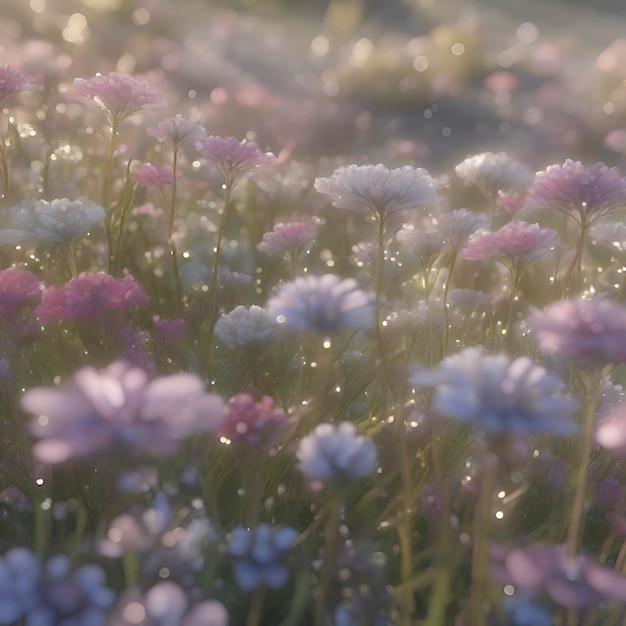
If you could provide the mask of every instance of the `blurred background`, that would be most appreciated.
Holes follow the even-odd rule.
[[[440,172],[476,152],[504,150],[537,169],[569,157],[586,161],[601,159],[619,167],[626,152],[626,38],[626,5],[620,0],[475,0],[19,0],[0,0],[0,46],[3,62],[17,64],[40,77],[46,89],[64,88],[75,78],[116,71],[142,77],[161,90],[169,101],[167,114],[194,115],[203,120],[210,133],[253,138],[269,150],[301,160],[329,159],[356,162],[413,163]],[[49,116],[50,106],[63,112],[63,98],[50,103],[49,91],[40,114]]]

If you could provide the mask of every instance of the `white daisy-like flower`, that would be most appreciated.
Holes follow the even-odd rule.
[[[491,151],[471,156],[455,167],[456,174],[464,181],[467,186],[474,186],[481,190],[485,195],[492,197],[499,191],[522,190],[528,187],[532,180],[532,173],[527,167],[503,152],[493,153]]]
[[[92,227],[105,218],[106,214],[102,207],[91,202],[63,198],[50,201],[40,200],[31,207],[22,206],[10,208],[9,227],[0,231],[0,245],[17,243],[30,240],[49,243],[66,243],[86,235]]]
[[[219,318],[216,324],[214,333],[219,342],[231,350],[241,347],[260,347],[276,336],[279,332],[264,309],[254,304],[248,309],[241,304],[233,310]]]
[[[320,193],[331,197],[333,206],[351,211],[370,213],[375,220],[383,222],[389,215],[403,210],[433,208],[439,203],[436,182],[425,169],[408,166],[391,170],[381,164],[363,166],[351,165],[337,168],[329,178],[316,178],[314,187]]]

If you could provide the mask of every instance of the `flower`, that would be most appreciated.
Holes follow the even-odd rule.
[[[293,528],[286,526],[277,529],[266,523],[261,523],[253,530],[239,526],[233,529],[227,550],[234,560],[234,571],[237,582],[241,589],[248,591],[255,589],[263,584],[272,589],[278,589],[286,583],[290,572],[284,563],[291,550],[298,536],[298,532]]]
[[[352,165],[339,167],[327,178],[316,178],[314,188],[321,194],[330,196],[334,207],[362,213],[367,212],[377,221],[383,222],[389,215],[403,210],[431,208],[437,206],[439,202],[436,183],[425,169],[408,166],[390,170],[382,164],[362,166]]]
[[[486,228],[489,222],[487,216],[483,214],[475,214],[469,211],[465,207],[457,210],[442,214],[433,220],[438,232],[445,242],[448,248],[454,251],[458,251],[467,241],[472,234],[478,230]]]
[[[165,101],[160,94],[151,87],[146,81],[140,80],[128,75],[112,72],[106,75],[98,74],[89,79],[75,78],[69,93],[70,97],[93,102],[107,113],[110,125],[115,128],[123,121],[129,117],[166,106]]]
[[[29,428],[37,441],[32,449],[35,457],[44,463],[61,463],[72,457],[88,455],[113,446],[121,446],[139,453],[171,454],[176,451],[179,442],[193,435],[217,431],[223,420],[223,401],[218,395],[205,393],[200,377],[190,373],[181,373],[149,379],[145,371],[119,360],[101,371],[89,366],[78,370],[70,381],[59,387],[39,387],[26,391],[21,398],[21,408],[35,417]]]
[[[4,105],[5,101],[16,93],[33,89],[34,85],[31,78],[26,76],[19,68],[8,64],[4,64],[0,66],[0,104]]]
[[[268,315],[278,323],[293,329],[323,334],[343,329],[360,329],[371,328],[375,322],[375,310],[372,296],[359,288],[355,279],[342,279],[332,274],[327,274],[320,277],[314,276],[301,277],[280,286],[275,296],[270,299],[267,305]]]
[[[563,165],[552,165],[545,170],[537,173],[523,209],[524,213],[554,209],[564,213],[580,224],[589,224],[601,218],[605,217],[626,206],[626,180],[616,168],[610,168],[600,161],[587,168],[581,162],[568,159]]]
[[[626,451],[626,401],[623,400],[603,411],[596,426],[595,435],[595,441],[604,448],[619,453]]]
[[[626,602],[626,578],[612,568],[599,565],[586,555],[581,554],[570,556],[565,545],[550,545],[534,544],[524,548],[515,548],[509,551],[504,558],[501,571],[497,574],[498,580],[529,591],[533,595],[538,595],[545,591],[556,602],[567,607],[589,607],[600,602],[611,601]]]
[[[343,422],[336,427],[328,423],[321,424],[309,435],[303,438],[299,443],[296,455],[299,462],[298,467],[303,474],[310,480],[326,483],[338,483],[368,475],[377,467],[377,450],[373,441],[367,437],[358,435],[354,424],[350,422]]]
[[[286,253],[296,251],[306,243],[314,239],[317,234],[318,230],[316,225],[308,222],[293,222],[289,223],[282,223],[276,224],[271,232],[268,232],[263,235],[263,241],[256,246],[258,250],[269,255],[277,256],[281,256]]]
[[[257,403],[250,394],[236,394],[228,403],[225,409],[225,417],[220,432],[234,443],[245,441],[248,444],[254,446],[275,444],[286,426],[287,417],[283,409],[276,407],[274,399],[266,395]]]
[[[153,335],[159,342],[167,344],[177,344],[183,337],[185,326],[185,321],[182,319],[176,319],[172,320],[162,319],[157,315],[153,315]]]
[[[473,423],[479,429],[492,436],[501,436],[509,433],[524,435],[535,433],[568,434],[577,429],[571,420],[578,409],[578,402],[563,394],[565,386],[562,380],[534,363],[527,356],[511,360],[505,355],[489,355],[477,347],[470,347],[454,355],[445,358],[436,370],[417,369],[409,379],[412,384],[429,387],[436,387],[433,403],[433,410],[442,417]]]
[[[0,271],[0,319],[9,326],[15,323],[18,310],[31,300],[39,299],[41,294],[42,284],[36,276],[27,270],[18,269],[14,267]]]
[[[73,279],[64,287],[51,286],[44,290],[41,303],[35,310],[38,321],[43,325],[59,320],[78,318],[89,318],[107,320],[113,311],[123,311],[149,303],[149,298],[141,286],[129,275],[119,280],[104,272],[84,273]]]
[[[541,311],[535,312],[529,320],[529,325],[534,332],[540,351],[562,355],[575,361],[578,366],[584,368],[626,362],[626,308],[607,299],[599,298],[594,300],[573,299],[560,301]]]
[[[476,260],[493,259],[499,262],[507,268],[516,268],[520,271],[533,262],[544,259],[546,256],[554,254],[559,244],[558,234],[554,230],[547,228],[542,229],[536,224],[528,224],[524,222],[511,222],[498,230],[491,232],[482,231],[473,235],[461,251],[461,256],[468,260]]]
[[[9,244],[30,240],[48,243],[67,243],[87,234],[92,227],[105,218],[106,214],[102,207],[93,203],[79,200],[70,201],[67,197],[50,201],[40,200],[31,207],[11,207],[9,214],[9,227],[0,231],[0,245]]]
[[[160,188],[166,184],[171,184],[174,180],[172,167],[168,165],[156,166],[149,163],[144,163],[132,171],[131,175],[135,183],[145,187],[155,186]]]
[[[469,157],[455,167],[455,172],[464,182],[468,186],[474,186],[490,198],[495,198],[499,191],[523,190],[531,183],[532,175],[529,169],[503,152],[496,153],[486,152]]]
[[[159,122],[156,126],[148,129],[148,134],[155,137],[161,141],[168,141],[176,152],[185,145],[203,141],[207,136],[206,130],[195,121],[177,115],[174,117],[168,118]]]
[[[205,140],[195,142],[196,148],[213,164],[222,175],[227,185],[233,185],[243,174],[274,162],[276,158],[271,152],[263,153],[255,142],[239,141],[233,137],[222,137],[210,135]]]
[[[258,348],[264,345],[278,335],[277,329],[264,309],[254,304],[248,309],[241,304],[233,310],[219,318],[216,324],[214,332],[216,338],[226,347],[231,350],[241,347],[250,348]]]

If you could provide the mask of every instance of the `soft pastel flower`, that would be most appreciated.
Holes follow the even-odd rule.
[[[292,252],[297,250],[302,246],[316,237],[318,230],[315,224],[308,222],[277,223],[271,232],[268,232],[263,235],[263,241],[256,246],[258,250],[269,255],[277,256],[281,256],[288,252]]]
[[[444,240],[448,249],[455,251],[459,251],[473,233],[488,226],[489,220],[485,214],[476,214],[471,212],[465,208],[461,208],[453,211],[442,214],[433,219],[434,224],[439,234]]]
[[[434,208],[439,202],[436,182],[425,169],[408,166],[390,170],[382,164],[361,166],[353,165],[339,167],[327,178],[317,177],[313,186],[318,192],[331,198],[332,205],[337,208],[363,213],[368,213],[376,220],[382,222],[390,215],[402,210]]]
[[[16,243],[29,240],[48,243],[64,243],[73,241],[87,234],[93,226],[105,219],[106,213],[102,207],[93,203],[79,200],[70,201],[67,197],[50,201],[39,200],[31,207],[12,207],[9,212],[9,221],[7,227],[0,231],[0,245]]]
[[[522,190],[528,186],[532,179],[532,174],[527,167],[503,152],[496,153],[486,152],[469,157],[455,167],[456,174],[469,186],[475,186],[490,198],[495,198],[499,191]]]
[[[603,411],[596,426],[595,435],[595,441],[604,448],[622,454],[626,451],[626,401],[619,402]]]
[[[273,398],[265,395],[258,403],[250,394],[236,394],[228,403],[225,409],[225,417],[220,432],[235,444],[244,441],[252,446],[269,445],[275,444],[286,427],[287,416],[284,410],[276,406]]]
[[[201,141],[196,141],[195,146],[200,152],[222,175],[227,184],[234,185],[237,180],[244,174],[274,162],[276,158],[274,154],[261,151],[255,142],[239,141],[234,137],[221,137],[212,135]]]
[[[276,294],[268,301],[267,308],[269,317],[278,323],[292,329],[323,334],[344,329],[362,329],[371,328],[375,322],[375,310],[373,297],[361,289],[355,279],[344,279],[332,274],[327,274],[320,277],[312,276],[301,277],[280,286]]]
[[[277,589],[281,587],[288,581],[289,571],[284,562],[290,553],[298,536],[298,531],[288,526],[276,528],[266,523],[261,523],[253,530],[239,526],[233,529],[229,540],[228,551],[234,561],[234,571],[237,582],[241,589],[248,591],[255,589],[263,584],[272,589]]]
[[[586,168],[581,162],[568,159],[561,165],[552,165],[545,170],[537,173],[525,203],[523,213],[551,210],[556,210],[562,212],[580,224],[590,224],[601,218],[611,215],[617,210],[626,207],[626,180],[616,168],[610,168],[602,162],[598,162]]]
[[[221,316],[217,321],[214,332],[216,339],[228,349],[233,350],[241,347],[250,348],[257,348],[262,347],[279,334],[271,319],[263,308],[253,304],[249,309],[241,304],[228,313]]]
[[[412,226],[406,226],[397,232],[395,236],[398,242],[405,247],[420,260],[422,268],[430,268],[443,249],[445,242],[443,235],[436,231],[432,231],[416,228]]]
[[[172,167],[168,165],[156,166],[149,163],[144,163],[132,171],[131,175],[135,183],[145,187],[155,186],[159,188],[167,184],[171,184],[174,180]]]
[[[569,434],[577,429],[571,420],[578,409],[578,403],[564,393],[566,389],[562,380],[542,367],[537,365],[529,357],[522,357],[512,360],[504,355],[491,355],[477,347],[470,347],[454,355],[445,358],[435,370],[417,369],[410,378],[411,384],[436,388],[432,408],[435,413],[446,418],[472,423],[480,430],[491,436],[502,436],[508,434],[528,435],[534,433]]]
[[[227,271],[220,275],[223,281],[233,286],[242,286],[251,284],[255,278],[252,275],[245,273],[234,271]]]
[[[526,199],[526,195],[518,192],[510,192],[498,191],[497,205],[510,215],[513,216],[519,212],[524,206]]]
[[[569,555],[565,545],[550,545],[534,544],[524,548],[514,548],[507,553],[497,571],[496,577],[499,581],[527,591],[536,597],[545,592],[558,604],[568,607],[590,607],[600,602],[613,601],[622,603],[626,602],[626,578],[612,568],[600,565],[585,554]]]
[[[21,399],[22,409],[35,416],[29,429],[37,440],[33,448],[34,457],[45,463],[61,463],[72,457],[89,455],[116,446],[140,453],[171,454],[178,448],[179,442],[193,435],[217,431],[223,420],[223,401],[219,396],[205,392],[202,380],[194,374],[182,373],[150,379],[144,370],[118,360],[101,372],[92,367],[81,368],[70,380],[60,387],[42,387],[26,390]]]
[[[584,368],[626,362],[626,308],[607,299],[600,298],[593,300],[572,299],[560,301],[541,311],[535,312],[528,322],[535,335],[539,348],[544,352],[564,356],[575,361],[578,366]]]
[[[33,89],[34,85],[31,77],[27,77],[19,68],[8,64],[0,65],[0,104],[4,105],[5,101],[9,99],[13,94]]]
[[[298,467],[303,474],[311,481],[320,481],[324,483],[338,483],[366,476],[375,470],[378,460],[377,450],[373,441],[369,438],[358,434],[355,425],[350,422],[343,422],[336,427],[328,423],[321,424],[309,435],[303,438],[299,443],[296,455],[299,462]]]
[[[461,251],[461,256],[468,260],[479,260],[494,259],[506,267],[521,270],[530,264],[555,254],[559,246],[558,234],[554,230],[547,228],[541,228],[536,224],[528,224],[524,222],[512,222],[493,232],[479,231],[472,236]]]
[[[156,109],[164,107],[165,101],[160,94],[149,85],[146,81],[140,80],[128,75],[112,72],[106,75],[98,74],[89,79],[76,78],[68,94],[72,97],[94,103],[106,112],[112,127],[116,127],[123,121],[129,117]]]
[[[141,286],[130,275],[119,280],[104,272],[84,273],[77,278],[72,279],[65,287],[50,286],[43,291],[41,304],[35,310],[38,321],[44,325],[57,320],[80,318],[106,319],[113,311],[123,311],[149,303],[149,298]]]
[[[28,302],[39,299],[41,295],[42,284],[37,277],[29,271],[16,268],[0,270],[0,318],[5,324],[10,325],[15,323],[18,310]]]
[[[159,122],[156,126],[148,129],[148,134],[162,141],[167,141],[176,152],[185,145],[203,141],[207,135],[206,130],[196,121],[177,115],[174,117],[168,118]]]
[[[153,334],[155,338],[164,343],[170,344],[179,342],[183,336],[185,328],[185,321],[181,319],[170,320],[162,319],[156,314],[153,318]]]

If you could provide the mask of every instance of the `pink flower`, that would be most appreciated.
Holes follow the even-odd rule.
[[[15,268],[10,268],[0,271],[0,317],[4,323],[10,326],[15,323],[18,310],[30,300],[40,299],[42,284],[36,276],[29,271]]]
[[[292,222],[290,223],[282,223],[276,224],[271,232],[268,232],[263,235],[263,241],[256,246],[258,250],[267,254],[277,256],[281,256],[287,252],[291,252],[296,250],[309,241],[316,237],[318,230],[315,224],[304,222]]]
[[[165,99],[145,81],[134,78],[128,75],[112,72],[106,75],[98,74],[89,79],[76,78],[69,92],[70,97],[93,102],[107,113],[111,126],[116,127],[123,121],[129,117],[165,106]]]
[[[559,244],[558,234],[549,228],[542,229],[536,224],[530,225],[524,222],[512,222],[493,232],[479,232],[472,236],[461,252],[461,256],[468,260],[478,260],[493,259],[501,263],[508,268],[522,269],[532,262],[540,260],[554,253]]]
[[[212,135],[201,141],[196,141],[195,146],[218,170],[228,184],[234,184],[240,176],[259,167],[273,163],[276,159],[275,154],[262,152],[256,143],[244,141],[239,142],[233,137],[221,137]]]
[[[265,396],[257,403],[250,394],[239,394],[231,398],[225,410],[225,418],[220,432],[233,442],[244,442],[254,446],[275,444],[286,426],[287,417],[284,411],[280,408],[275,407],[275,402],[271,397]]]
[[[77,278],[73,279],[64,287],[48,287],[43,293],[42,301],[35,311],[38,321],[44,325],[54,321],[67,319],[80,318],[106,319],[114,311],[122,311],[145,304],[150,300],[140,285],[130,277],[117,279],[103,272],[96,273],[84,273]]]
[[[156,166],[149,163],[144,163],[133,170],[131,175],[134,181],[138,184],[145,187],[155,186],[160,188],[164,185],[173,183],[173,169],[170,165]]]
[[[587,168],[581,162],[568,159],[563,165],[552,165],[545,170],[537,173],[523,209],[524,213],[554,209],[562,212],[582,225],[588,225],[597,220],[613,213],[617,210],[626,206],[626,180],[616,168],[610,168],[600,161]]]
[[[0,104],[4,104],[5,101],[10,98],[13,94],[33,89],[34,85],[31,78],[26,76],[19,68],[6,64],[0,66]]]
[[[176,152],[185,145],[203,141],[207,135],[206,130],[195,121],[178,116],[163,120],[154,127],[148,129],[148,134],[155,137],[159,140],[169,142]]]

